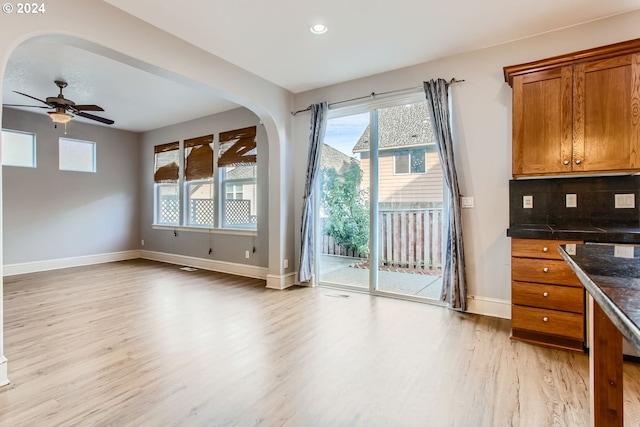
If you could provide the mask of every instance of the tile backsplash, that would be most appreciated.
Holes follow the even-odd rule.
[[[558,225],[627,226],[639,227],[640,223],[640,176],[628,175],[624,176],[590,177],[517,180],[511,180],[509,184],[510,200],[510,226],[529,224]],[[633,200],[634,208],[615,208],[617,195],[619,195],[619,203],[628,206]],[[532,199],[532,208],[523,207]],[[567,207],[575,204],[576,207]]]

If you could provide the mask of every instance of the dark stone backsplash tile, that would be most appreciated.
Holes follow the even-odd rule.
[[[630,176],[565,178],[518,180],[510,180],[510,227],[519,227],[533,224],[555,226],[607,226],[640,227],[640,176]],[[615,209],[615,194],[635,194],[635,208]],[[577,194],[577,208],[566,208],[566,194]],[[524,195],[533,195],[533,209],[523,209],[523,199]]]

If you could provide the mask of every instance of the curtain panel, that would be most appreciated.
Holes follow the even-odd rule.
[[[445,261],[443,271],[441,300],[445,301],[451,309],[466,311],[466,282],[461,213],[460,195],[455,164],[448,91],[449,85],[443,78],[423,83],[425,94],[436,141],[436,145],[443,171],[444,178],[448,194],[448,215],[445,221],[446,230]]]
[[[320,163],[322,151],[322,145],[327,125],[328,104],[325,102],[316,104],[310,106],[311,115],[308,156],[302,220],[301,239],[301,249],[299,271],[299,281],[302,283],[308,282],[312,279],[314,255],[313,223],[312,194],[320,167]]]

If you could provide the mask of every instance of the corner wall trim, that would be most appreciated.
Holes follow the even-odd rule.
[[[39,272],[74,267],[98,264],[140,258],[140,250],[131,250],[118,252],[57,259],[30,262],[13,264],[8,264],[3,266],[3,276],[11,276],[21,274]]]
[[[282,275],[274,275],[268,274],[266,277],[267,283],[266,287],[272,289],[283,290],[291,286],[295,285],[296,279],[296,273],[295,272]]]
[[[507,319],[511,319],[511,301],[506,300],[474,296],[467,296],[467,311],[471,313]]]
[[[258,279],[267,280],[268,274],[268,269],[263,267],[213,260],[173,254],[161,252],[140,250],[140,258],[179,265],[195,267],[197,268],[240,276]]]
[[[0,356],[0,387],[7,385],[10,383],[8,377],[8,361],[5,356]]]

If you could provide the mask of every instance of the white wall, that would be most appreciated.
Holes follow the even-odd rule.
[[[268,205],[268,171],[269,149],[266,133],[257,116],[244,107],[226,112],[142,133],[140,150],[141,166],[141,208],[140,223],[141,237],[145,242],[144,250],[226,262],[264,267],[268,267],[269,218]],[[257,130],[258,220],[256,236],[244,236],[215,233],[206,233],[190,231],[179,231],[176,236],[171,229],[152,229],[154,209],[154,146],[175,141],[213,134],[215,143],[219,142],[219,133],[256,125]],[[246,259],[244,253],[250,250],[250,258]],[[257,252],[251,252],[254,245]],[[214,252],[208,253],[210,247]]]
[[[3,224],[3,265],[22,264],[27,270],[42,265],[41,261],[48,261],[137,250],[139,238],[138,180],[140,159],[138,134],[120,130],[73,121],[68,124],[66,136],[62,125],[55,129],[48,115],[20,111],[13,109],[4,109],[2,122],[4,128],[32,133],[36,135],[37,168],[2,166]],[[96,154],[96,173],[60,171],[58,164],[58,137],[64,137],[95,142]]]
[[[506,44],[385,73],[295,95],[295,110],[305,108],[312,103],[324,101],[335,102],[365,95],[374,92],[378,93],[420,85],[423,81],[438,78],[450,79],[454,77],[467,81],[452,86],[450,93],[453,105],[455,152],[461,194],[475,197],[475,208],[463,211],[463,225],[470,299],[469,306],[471,311],[500,316],[510,316],[510,242],[506,235],[508,224],[508,181],[511,177],[511,89],[503,78],[503,67],[640,37],[640,10],[595,22]],[[295,157],[299,159],[306,158],[309,114],[300,114],[294,119]],[[294,200],[296,212],[300,212],[306,166],[301,162],[295,165],[296,187]],[[296,218],[296,229],[300,229],[300,220]]]

